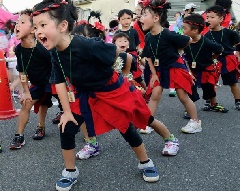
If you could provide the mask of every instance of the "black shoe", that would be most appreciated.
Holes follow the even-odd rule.
[[[38,126],[35,132],[35,133],[32,138],[35,140],[42,140],[45,136],[45,128],[44,127],[40,127]]]
[[[207,103],[203,105],[205,106],[201,109],[204,111],[211,111],[211,107],[210,103]]]
[[[14,150],[19,149],[21,149],[22,146],[26,144],[25,143],[24,136],[20,136],[19,134],[15,134],[15,136],[10,144],[10,149]]]
[[[185,119],[191,119],[191,118],[187,112],[188,111],[185,111],[183,117]]]
[[[61,117],[63,113],[62,111],[57,113],[55,118],[53,120],[52,118],[52,123],[55,124],[61,123],[60,122]]]
[[[239,101],[235,103],[235,107],[239,112],[240,110],[240,101]]]
[[[2,146],[0,144],[0,153],[2,153]]]
[[[222,112],[223,113],[227,113],[229,110],[225,108],[220,104],[217,103],[215,106],[211,106],[211,111]]]

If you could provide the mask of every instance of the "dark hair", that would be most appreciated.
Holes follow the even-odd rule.
[[[188,16],[183,19],[183,22],[189,24],[191,29],[191,30],[196,29],[198,29],[198,32],[201,33],[203,31],[205,24],[204,18],[199,14],[194,14],[196,13],[192,14]]]
[[[92,31],[93,30],[91,26],[87,24],[81,24],[76,26],[75,26],[72,31],[71,34],[76,35],[74,34],[81,35],[82,35],[86,37],[90,37],[90,34]]]
[[[163,26],[167,20],[167,17],[168,9],[171,9],[171,3],[166,2],[166,0],[152,0],[149,5],[144,8],[143,11],[147,9],[148,10],[152,11],[155,14],[159,15],[160,19],[160,24]]]
[[[220,17],[225,17],[226,13],[223,8],[224,7],[218,6],[220,5],[217,5],[213,6],[207,9],[206,12],[207,13],[214,12],[215,13]]]
[[[232,3],[232,0],[216,0],[215,3],[215,5],[218,5],[222,7],[226,10],[227,13],[230,11]]]
[[[115,43],[118,38],[120,38],[125,37],[130,43],[130,38],[129,37],[126,33],[120,32],[118,33],[116,33],[113,38],[112,43]]]
[[[119,24],[117,20],[113,20],[109,22],[109,28],[112,28],[110,29],[117,27]]]
[[[33,26],[33,20],[31,15],[32,15],[33,10],[31,9],[24,9],[26,10],[22,10],[20,13],[20,15],[24,15],[22,14],[28,15],[31,23]]]
[[[131,10],[127,9],[123,9],[119,11],[118,15],[118,19],[119,19],[125,14],[130,15],[132,19],[133,17],[133,12]]]
[[[181,12],[175,12],[174,16],[176,16],[178,13],[181,17]]]
[[[93,25],[85,23],[81,24],[80,24],[76,26],[75,26],[71,33],[71,34],[75,35],[75,34],[79,35],[83,35],[83,36],[92,38],[93,37],[98,37],[104,40],[106,39],[104,31],[99,30],[94,27]]]
[[[98,11],[91,11],[89,16],[88,17],[88,23],[90,21],[91,17],[94,17],[98,19],[100,23],[102,23],[101,18],[100,19],[101,13]]]
[[[161,26],[168,29],[170,26],[170,25],[169,21],[166,20],[164,24]]]
[[[4,30],[6,34],[10,32],[12,35],[14,33],[14,29],[16,24],[16,22],[10,19],[11,20],[8,20],[5,24],[5,30]]]
[[[68,30],[71,32],[74,26],[74,23],[78,20],[78,16],[77,9],[73,4],[71,0],[62,1],[60,0],[43,0],[43,1],[37,4],[33,7],[33,12],[34,10],[33,16],[35,16],[44,12],[48,12],[51,19],[52,19],[56,20],[58,24],[65,20],[68,22]]]

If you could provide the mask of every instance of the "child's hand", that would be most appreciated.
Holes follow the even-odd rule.
[[[78,124],[74,117],[73,118],[73,114],[70,112],[64,112],[62,116],[61,117],[59,125],[58,123],[58,128],[62,127],[62,133],[64,133],[65,127],[67,123],[67,122],[72,121],[75,125],[79,125]]]
[[[159,79],[157,75],[155,74],[153,75],[152,76],[152,77],[150,81],[150,87],[153,88],[155,81],[158,81],[159,83]]]
[[[30,92],[26,93],[24,93],[20,101],[20,104],[25,106],[27,101],[28,101],[32,102],[32,98]]]

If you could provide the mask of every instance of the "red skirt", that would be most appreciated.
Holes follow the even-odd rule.
[[[158,78],[159,76],[160,84],[158,81],[154,82],[154,85],[152,89],[151,87],[150,86],[150,82],[148,85],[145,96],[146,101],[149,101],[150,97],[151,97],[152,91],[153,88],[157,86],[160,86],[164,88],[169,88],[182,89],[186,91],[187,93],[192,94],[191,86],[193,85],[193,80],[191,76],[188,72],[187,70],[180,68],[169,68],[168,71],[164,72],[164,74],[161,74],[161,72],[157,72]],[[164,81],[162,80],[160,79],[164,79]],[[163,75],[165,76],[160,76]],[[151,76],[150,77],[151,79]]]
[[[206,68],[206,71],[202,71],[201,76],[201,83],[209,83],[214,85],[218,82],[220,75],[221,68],[221,64],[220,62],[218,63],[214,66],[215,65],[211,65]]]
[[[117,128],[120,132],[125,133],[128,128],[131,122],[137,128],[145,129],[148,123],[149,118],[151,113],[146,104],[144,100],[140,91],[136,90],[131,92],[129,88],[130,88],[130,83],[125,79],[122,85],[118,88],[112,91],[108,92],[94,92],[96,97],[92,98],[90,97],[88,101],[92,113],[94,124],[95,131],[96,135],[105,133],[109,131]],[[110,84],[116,82],[119,76],[115,73],[112,78]]]

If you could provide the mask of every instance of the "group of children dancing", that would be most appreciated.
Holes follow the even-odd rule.
[[[143,141],[137,129],[142,133],[149,133],[153,130],[161,136],[165,142],[162,154],[168,156],[176,156],[179,149],[179,141],[168,129],[165,125],[154,117],[164,89],[174,88],[189,117],[189,122],[180,130],[185,133],[197,133],[202,131],[201,121],[198,117],[194,102],[200,99],[196,88],[201,86],[206,103],[203,110],[225,112],[229,111],[216,100],[216,90],[215,86],[221,73],[224,85],[229,85],[235,100],[236,109],[240,111],[240,91],[237,81],[237,73],[239,69],[234,51],[240,51],[240,41],[239,34],[221,26],[226,13],[223,7],[215,5],[206,10],[206,20],[199,14],[186,14],[182,19],[182,30],[184,35],[173,32],[166,28],[167,18],[167,10],[172,6],[165,0],[140,0],[137,9],[138,18],[132,28],[133,12],[127,9],[120,10],[117,17],[122,29],[116,29],[117,25],[112,22],[111,39],[113,43],[106,43],[105,29],[98,14],[91,14],[98,20],[90,24],[90,19],[78,22],[78,15],[75,7],[71,1],[51,0],[44,0],[29,10],[22,11],[15,27],[15,36],[22,42],[16,47],[17,67],[24,92],[20,102],[22,106],[19,115],[17,129],[9,149],[19,149],[25,144],[24,131],[27,124],[32,106],[38,115],[39,124],[33,136],[33,140],[41,140],[45,135],[45,119],[48,108],[52,106],[51,98],[53,94],[59,101],[61,110],[59,117],[52,122],[57,123],[60,131],[61,148],[65,166],[61,177],[56,184],[56,189],[60,191],[69,191],[77,181],[79,171],[75,163],[75,158],[84,159],[98,155],[100,150],[97,135],[116,129],[129,144],[139,161],[138,168],[146,182],[156,182],[159,178],[158,170],[147,154]],[[84,148],[75,154],[75,136],[79,131],[80,125],[86,141]],[[203,37],[201,34],[205,27],[205,22],[209,23],[208,31]],[[141,64],[145,68],[142,73]]]

